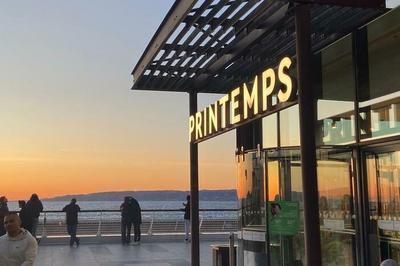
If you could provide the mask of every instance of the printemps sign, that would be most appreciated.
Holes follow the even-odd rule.
[[[255,76],[251,83],[244,83],[201,111],[189,117],[189,141],[194,142],[211,137],[229,129],[232,129],[255,117],[275,111],[279,110],[279,105],[286,102],[295,101],[297,96],[296,81],[288,74],[293,64],[292,60],[288,57],[284,57],[280,62],[277,69],[269,68],[265,70],[260,74]]]

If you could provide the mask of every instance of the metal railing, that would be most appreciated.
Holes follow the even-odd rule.
[[[98,237],[120,235],[120,223],[121,221],[120,210],[82,210],[79,215],[78,235],[85,236],[94,236]],[[141,232],[150,236],[164,234],[184,234],[184,228],[183,211],[180,209],[146,209],[142,211],[142,219]],[[200,232],[204,234],[219,233],[228,233],[238,230],[237,209],[200,209],[200,219],[199,226]],[[44,239],[48,237],[62,237],[67,236],[65,220],[65,213],[61,211],[43,211],[40,217],[37,235]]]

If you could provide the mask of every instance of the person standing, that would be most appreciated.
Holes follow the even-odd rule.
[[[33,236],[25,229],[21,228],[21,221],[19,216],[15,213],[8,213],[4,218],[4,223],[6,230],[7,234],[0,237],[0,265],[9,266],[33,266],[35,259],[37,255],[37,242]]]
[[[1,196],[0,199],[0,236],[2,236],[6,234],[6,231],[4,225],[4,218],[9,212],[9,211],[7,203],[7,199],[5,196]]]
[[[26,207],[28,211],[32,216],[32,227],[31,232],[32,236],[36,237],[37,228],[39,223],[39,218],[40,214],[43,210],[43,206],[37,194],[32,194],[30,200],[27,202]]]
[[[131,197],[131,202],[133,210],[133,221],[132,219],[134,230],[134,241],[136,244],[140,244],[141,236],[141,229],[140,227],[142,223],[141,210],[140,206],[138,202],[135,198]]]
[[[80,244],[80,239],[75,235],[77,235],[78,217],[78,212],[80,212],[80,207],[76,203],[76,198],[72,198],[70,204],[66,205],[61,211],[66,212],[66,217],[67,231],[70,236],[70,247],[74,247],[73,246],[75,242],[78,248]]]
[[[190,241],[189,237],[190,229],[190,195],[187,195],[186,200],[187,200],[186,203],[183,203],[184,207],[185,205],[184,212],[184,220],[185,236],[185,240],[186,242]]]
[[[19,200],[18,203],[20,208],[19,215],[21,222],[21,227],[27,230],[31,233],[32,231],[33,218],[29,211],[26,207],[26,202],[23,200]]]
[[[133,207],[131,198],[127,196],[127,197],[124,198],[124,202],[122,203],[120,207],[121,213],[121,241],[123,245],[129,245],[131,236],[131,229],[133,221]]]

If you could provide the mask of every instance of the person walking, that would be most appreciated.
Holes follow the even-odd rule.
[[[75,198],[73,198],[70,203],[63,208],[62,211],[66,213],[66,217],[67,231],[70,236],[70,247],[74,247],[73,246],[75,242],[78,248],[80,244],[80,239],[75,235],[77,235],[78,217],[78,212],[80,212],[80,207],[75,203],[77,202]]]
[[[15,213],[8,213],[4,218],[4,223],[7,234],[0,237],[0,265],[9,266],[33,266],[35,259],[37,255],[37,251],[38,247],[37,242],[33,236],[25,229],[21,227],[21,221],[19,216]]]
[[[186,207],[182,210],[184,210],[184,219],[185,237],[185,242],[189,242],[190,240],[189,236],[190,232],[190,195],[187,195],[186,200],[187,200],[186,203],[184,203],[182,204]]]
[[[123,245],[129,245],[130,243],[131,233],[131,229],[133,221],[133,207],[131,198],[127,196],[127,197],[124,198],[124,202],[122,203],[120,207],[121,213],[121,241]]]
[[[0,236],[2,236],[6,234],[6,231],[4,225],[4,218],[9,212],[9,211],[7,203],[7,199],[5,196],[1,196],[0,199]]]
[[[140,229],[142,222],[141,209],[139,204],[137,200],[136,199],[132,197],[131,200],[131,202],[133,210],[133,221],[132,219],[134,230],[134,241],[136,244],[140,244],[141,236],[141,227]]]
[[[27,202],[26,207],[26,208],[28,211],[32,216],[32,227],[31,232],[32,236],[36,237],[37,228],[39,223],[39,218],[40,214],[43,210],[43,205],[39,198],[37,194],[32,194],[30,200]]]
[[[20,208],[19,215],[21,222],[21,227],[27,230],[31,233],[32,231],[33,218],[32,215],[26,207],[26,202],[23,200],[19,200],[18,203]]]

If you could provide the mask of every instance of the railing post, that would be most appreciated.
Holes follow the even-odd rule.
[[[203,216],[200,217],[199,230],[199,234],[200,234],[203,221]]]
[[[230,232],[229,239],[229,266],[233,266],[236,265],[235,254],[234,237],[234,233],[232,232]]]
[[[152,217],[148,231],[148,235],[151,236],[152,234],[152,230],[154,219],[154,214]]]
[[[46,212],[44,212],[43,226],[42,229],[41,240],[43,240],[47,238],[46,226],[46,222],[47,218]]]
[[[102,219],[102,211],[100,211],[100,215],[98,228],[97,232],[96,237],[101,237],[101,233]]]
[[[178,219],[176,222],[174,231],[176,232],[177,230],[178,225],[179,221]]]

